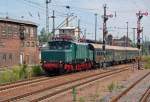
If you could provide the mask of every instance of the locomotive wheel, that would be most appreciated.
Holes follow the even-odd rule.
[[[61,75],[65,73],[65,69],[64,68],[60,68],[59,71],[60,76]]]

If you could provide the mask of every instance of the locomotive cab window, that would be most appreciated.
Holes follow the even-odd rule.
[[[54,42],[49,42],[49,48],[52,50],[65,50],[70,49],[71,45],[72,44],[65,42],[61,41],[58,41]]]

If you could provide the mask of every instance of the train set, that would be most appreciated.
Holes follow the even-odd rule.
[[[102,46],[102,44],[88,43],[82,43],[71,41],[60,40],[56,40],[54,41],[50,41],[46,47],[42,48],[41,53],[41,57],[42,67],[45,71],[45,72],[49,74],[52,73],[59,73],[72,72],[84,70],[87,70],[95,68],[100,68],[105,66],[109,66],[117,64],[125,63],[135,61],[136,58],[138,57],[139,51],[137,48],[127,47],[116,46],[112,46],[106,45],[106,49],[107,50],[103,51]]]

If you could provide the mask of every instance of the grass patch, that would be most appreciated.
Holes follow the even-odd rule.
[[[79,102],[86,102],[84,98],[82,97],[80,97],[79,100]]]
[[[114,82],[112,82],[109,86],[108,84],[108,89],[111,93],[114,89],[115,90],[116,87]]]
[[[13,80],[12,76],[12,72],[8,70],[7,70],[3,72],[2,72],[0,76],[0,83],[12,82],[12,78]]]
[[[40,66],[35,66],[29,67],[26,65],[22,65],[18,66],[15,66],[11,69],[13,70],[7,69],[6,70],[1,72],[0,75],[0,84],[13,82],[25,79],[29,79],[34,76],[34,77],[37,76],[42,75],[43,71]]]
[[[143,56],[142,58],[142,62],[144,62],[144,69],[150,69],[150,56]]]
[[[111,92],[115,91],[119,89],[119,90],[125,87],[122,85],[120,85],[117,83],[112,82],[109,86],[108,84],[108,90]]]

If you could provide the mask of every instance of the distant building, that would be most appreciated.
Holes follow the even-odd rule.
[[[125,36],[124,36],[119,39],[113,39],[112,44],[112,45],[117,46],[126,46],[127,44],[127,40],[128,42],[128,47],[130,47],[132,43],[132,41],[128,38]]]
[[[63,27],[59,29],[59,35],[62,36],[69,36],[73,38],[74,39],[79,39],[80,38],[79,31],[78,27]]]
[[[108,45],[112,45],[113,41],[113,37],[110,33],[106,38],[106,44]]]
[[[13,19],[5,18],[0,18],[0,67],[11,66],[25,63],[28,64],[36,64],[39,62],[38,58],[39,54],[37,44],[38,43],[37,36],[37,26],[35,23],[28,21],[17,20]],[[20,32],[23,27],[23,34],[20,33]]]

